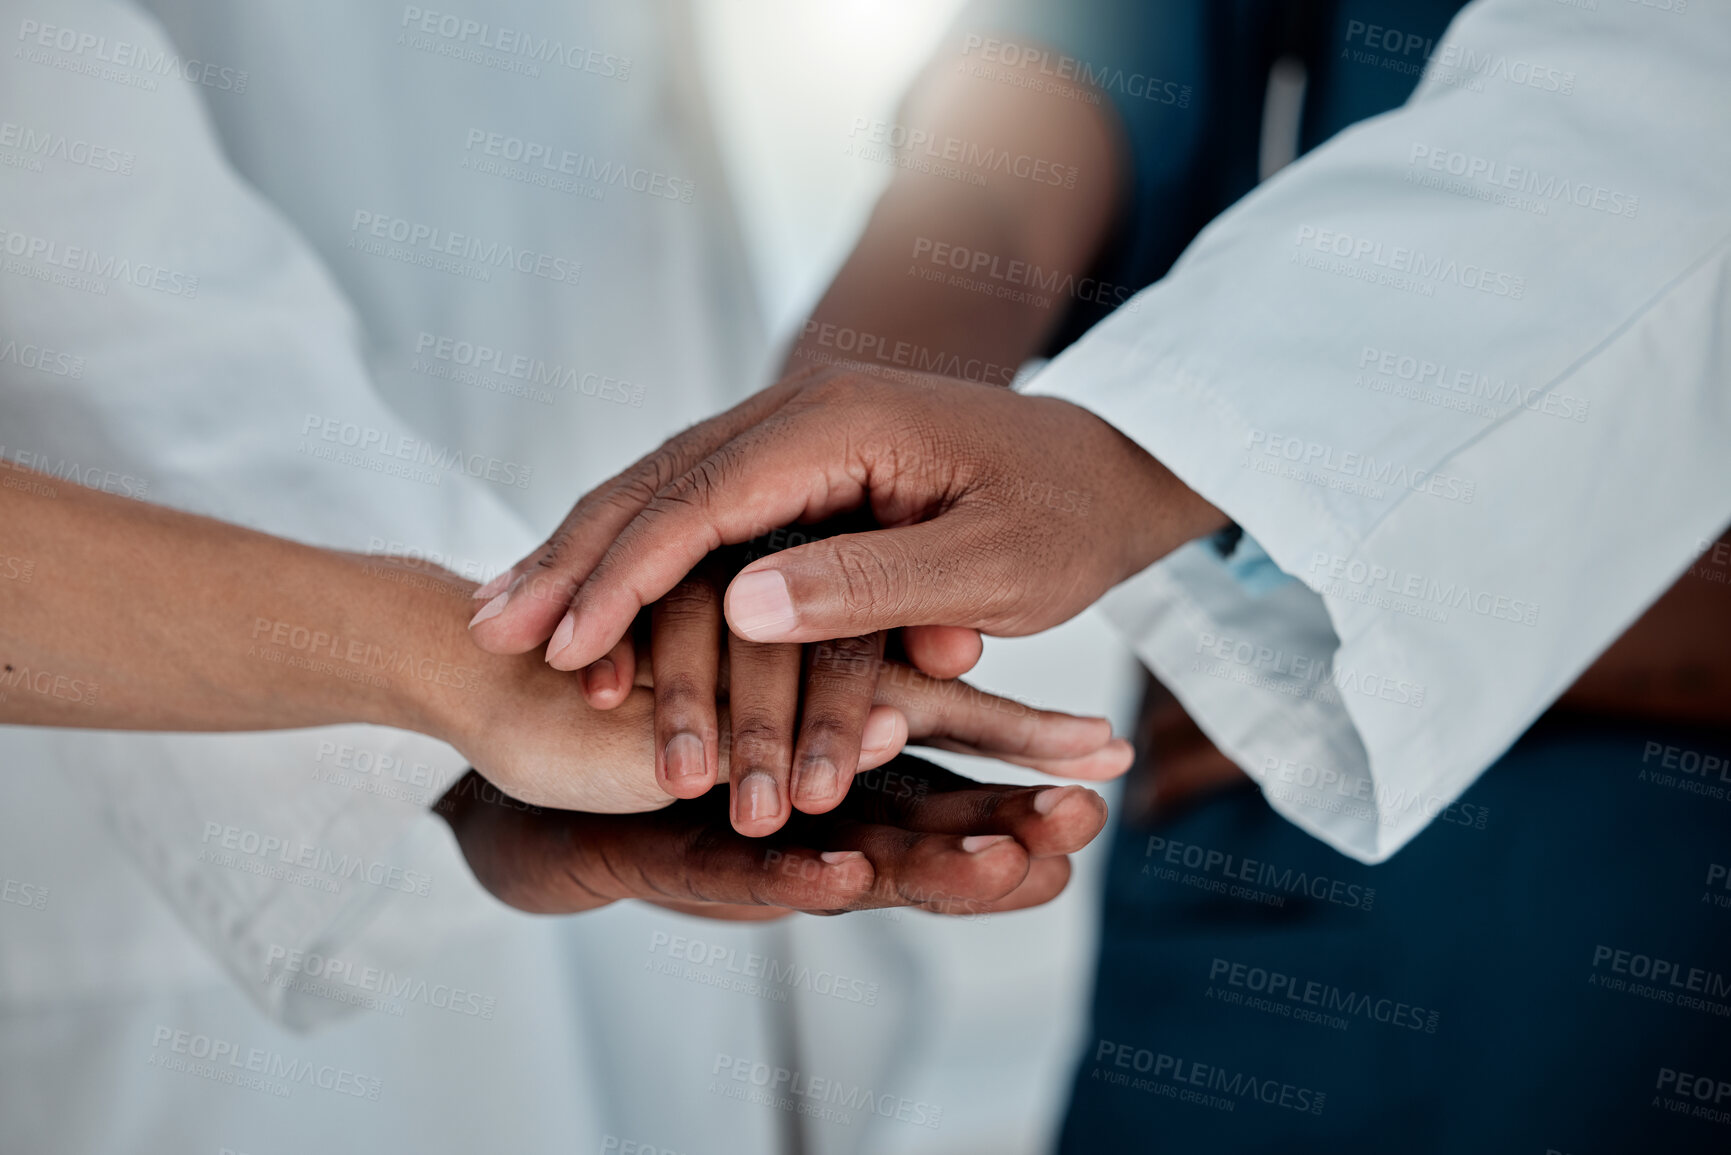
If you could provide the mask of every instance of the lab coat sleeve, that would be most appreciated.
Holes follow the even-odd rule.
[[[245,98],[245,77],[182,60],[158,27],[131,5],[85,0],[50,4],[7,1],[0,10],[10,43],[0,80],[0,455],[55,478],[218,516],[319,545],[365,552],[421,551],[478,580],[533,544],[517,517],[458,470],[424,463],[452,458],[437,446],[428,453],[371,388],[358,327],[346,302],[310,249],[226,164],[200,101]],[[400,963],[416,934],[454,916],[440,895],[474,892],[458,860],[427,831],[438,824],[425,807],[465,766],[455,751],[428,739],[364,726],[268,735],[65,735],[57,769],[72,775],[186,924],[266,1010],[296,1024],[351,1009],[307,989],[289,962],[311,951],[360,967]],[[409,904],[391,925],[406,928],[375,959],[361,932],[384,903]]]
[[[1382,861],[1432,821],[1495,822],[1455,800],[1731,520],[1731,196],[1730,10],[1714,5],[1601,4],[1596,8],[1486,0],[1465,9],[1433,52],[1424,80],[1406,107],[1351,128],[1263,186],[1203,232],[1169,275],[1051,364],[1033,388],[1081,403],[1117,426],[1253,535],[1280,567],[1303,582],[1258,592],[1233,582],[1208,544],[1188,545],[1110,593],[1103,606],[1212,739],[1260,784],[1272,807],[1359,861]]]

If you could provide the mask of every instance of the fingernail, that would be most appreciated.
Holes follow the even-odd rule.
[[[755,772],[747,775],[739,784],[741,817],[745,820],[751,821],[778,816],[780,809],[780,801],[775,779],[766,773]]]
[[[1071,788],[1067,787],[1051,787],[1039,791],[1033,799],[1032,804],[1037,813],[1043,816],[1050,815],[1062,801]]]
[[[836,766],[827,758],[817,757],[806,760],[796,772],[793,790],[797,799],[806,802],[824,801],[833,796],[837,789],[839,776]]]
[[[831,865],[841,865],[856,860],[862,860],[866,857],[862,852],[855,850],[853,851],[831,851],[823,852],[820,856],[825,863]]]
[[[689,733],[679,733],[669,740],[664,753],[667,779],[671,782],[683,781],[701,776],[706,772],[703,743],[696,735]]]
[[[870,715],[862,732],[861,744],[863,750],[874,752],[880,751],[892,745],[896,736],[896,720],[893,714],[886,711],[875,711]]]
[[[1004,834],[997,835],[979,835],[966,837],[961,841],[961,846],[964,851],[971,854],[978,853],[1004,842],[1009,841],[1011,836]]]
[[[588,694],[610,693],[617,690],[619,681],[616,667],[612,659],[602,658],[586,668],[583,675]]]
[[[468,626],[471,629],[502,614],[511,598],[509,592],[501,592],[492,598],[472,619]]]
[[[737,632],[750,640],[764,642],[779,641],[797,625],[797,618],[785,579],[778,571],[766,570],[741,575],[733,581],[727,596],[727,618]]]
[[[550,662],[572,643],[574,637],[576,622],[573,614],[567,613],[556,630],[550,641],[546,652],[547,660]]]
[[[505,591],[511,580],[511,571],[507,570],[501,573],[477,589],[472,595],[475,600],[490,599]]]

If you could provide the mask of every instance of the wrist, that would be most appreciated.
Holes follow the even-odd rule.
[[[370,721],[426,735],[465,751],[492,705],[488,698],[509,668],[520,665],[521,658],[488,654],[476,647],[467,630],[475,585],[437,567],[396,558],[367,558],[365,563],[380,586],[383,606],[380,669],[386,683],[380,716]]]
[[[1125,506],[1124,533],[1119,535],[1114,584],[1130,579],[1183,545],[1216,532],[1231,524],[1230,518],[1189,487],[1154,456],[1103,419],[1095,418],[1110,431],[1113,449],[1122,462],[1120,474],[1131,481],[1124,489],[1130,500]]]

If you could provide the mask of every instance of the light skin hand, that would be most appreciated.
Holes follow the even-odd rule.
[[[28,561],[28,579],[0,579],[0,722],[27,725],[170,731],[267,730],[362,722],[421,732],[451,744],[504,792],[530,803],[603,813],[654,810],[675,800],[656,777],[653,691],[635,687],[614,711],[592,710],[566,677],[532,655],[496,656],[474,649],[464,624],[473,585],[435,567],[313,548],[208,519],[109,495],[7,466],[0,492],[0,522],[7,530],[8,552]],[[915,720],[914,736],[969,740],[982,716],[1011,718],[1022,707],[993,698],[957,708],[928,687],[915,685],[881,697],[893,717],[882,748],[867,747],[861,765],[876,765],[896,754]],[[1082,745],[1074,741],[1079,719],[1038,714],[1031,722],[1039,756],[1129,759],[1092,729]]]

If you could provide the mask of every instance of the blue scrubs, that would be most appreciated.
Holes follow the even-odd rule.
[[[1110,850],[1099,966],[1090,1026],[1060,1144],[1065,1155],[1157,1152],[1524,1153],[1731,1152],[1731,732],[1651,723],[1626,725],[1548,715],[1406,849],[1379,867],[1357,865],[1277,816],[1248,783],[1155,819],[1124,818]],[[1162,276],[1198,231],[1255,185],[1267,71],[1279,55],[1300,57],[1308,72],[1300,151],[1404,102],[1460,2],[1450,0],[1002,0],[975,4],[964,17],[968,31],[1055,49],[1054,71],[1086,67],[1114,104],[1132,162],[1116,236],[1097,274],[1108,283],[1139,287]],[[1104,314],[1079,312],[1058,340],[1061,348]]]

